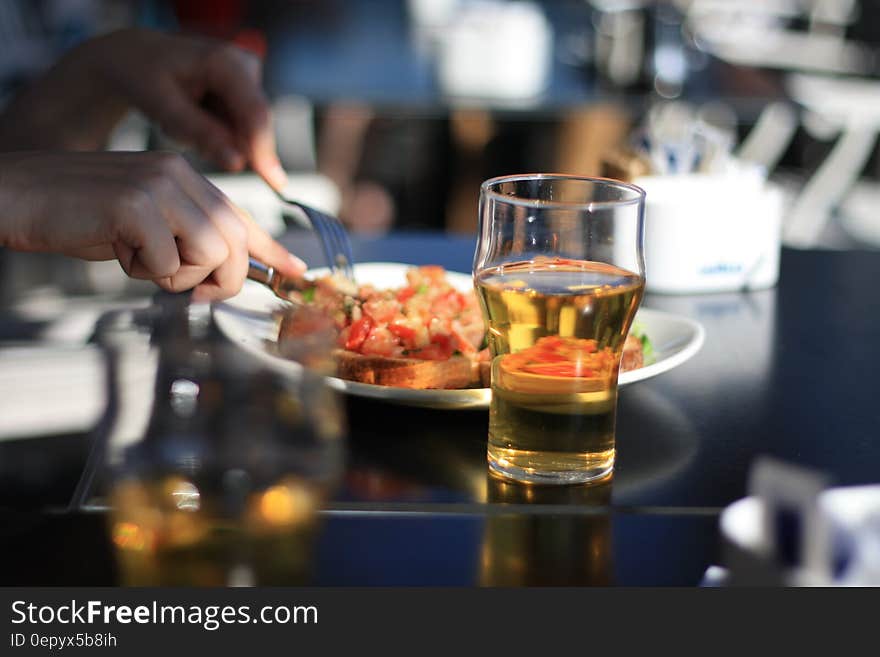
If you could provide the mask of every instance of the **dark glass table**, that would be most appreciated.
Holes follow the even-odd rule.
[[[880,253],[784,250],[779,288],[758,292],[674,297],[647,295],[643,306],[693,317],[706,327],[706,343],[694,358],[669,372],[620,389],[617,466],[612,482],[597,486],[552,488],[514,486],[487,476],[485,457],[486,411],[429,411],[352,398],[346,400],[351,428],[346,472],[340,488],[324,513],[313,569],[313,583],[320,585],[533,585],[547,584],[696,585],[709,565],[720,562],[718,515],[725,506],[745,495],[749,469],[758,455],[769,455],[824,471],[838,485],[880,482],[880,442],[875,438],[880,411],[872,381],[880,363],[880,304],[869,283],[880,276]],[[67,502],[89,445],[83,435],[0,442],[1,551],[0,584],[107,584],[116,581],[102,513],[55,514],[44,509]],[[356,260],[441,264],[455,271],[469,271],[474,240],[430,234],[395,234],[385,238],[354,240]],[[290,234],[287,243],[313,265],[322,264],[314,240]],[[43,474],[41,486],[31,483],[34,472]]]

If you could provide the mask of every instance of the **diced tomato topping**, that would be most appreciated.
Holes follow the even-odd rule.
[[[434,281],[442,282],[445,276],[445,270],[442,266],[432,265],[418,267],[418,270],[421,275]]]
[[[485,335],[485,326],[473,292],[461,292],[451,286],[446,279],[445,269],[438,266],[426,266],[411,269],[406,273],[408,285],[397,289],[379,289],[371,285],[362,285],[356,294],[347,297],[328,279],[318,287],[312,305],[332,318],[338,333],[338,346],[360,353],[390,356],[405,356],[433,360],[443,360],[458,352],[475,357]]]
[[[536,343],[542,348],[545,349],[555,349],[561,347],[564,343],[561,337],[555,336],[546,336],[542,338]]]
[[[519,370],[530,373],[550,376],[594,378],[601,372],[610,372],[614,362],[614,357],[609,348],[599,351],[595,340],[569,337],[546,336],[541,338],[531,347],[505,357],[505,365],[512,370]]]
[[[391,332],[385,327],[374,327],[364,341],[360,348],[361,353],[366,355],[389,356],[398,356],[403,350]]]
[[[417,293],[417,289],[411,286],[402,289],[397,295],[397,301],[403,304]]]
[[[455,349],[464,353],[475,353],[477,350],[475,346],[469,341],[467,337],[460,328],[456,326],[454,322],[451,328],[452,339]]]
[[[388,325],[389,330],[396,335],[406,349],[413,349],[425,347],[430,343],[430,338],[428,330],[422,323],[411,319],[400,319]]]
[[[532,357],[533,362],[546,363],[550,363],[567,362],[571,360],[566,356],[553,351],[536,351]]]
[[[454,290],[450,290],[435,299],[431,307],[433,314],[443,316],[451,316],[460,312],[463,307],[462,299],[462,295],[458,292]]]
[[[525,372],[550,376],[573,377],[594,377],[594,372],[585,368],[579,367],[578,363],[570,362],[561,362],[557,363],[533,363],[521,368]]]
[[[414,344],[416,330],[400,322],[396,322],[388,325],[388,330],[407,344],[411,345]]]
[[[395,299],[389,299],[377,298],[365,302],[362,307],[364,313],[372,318],[375,323],[386,323],[395,319],[400,313],[400,305]]]
[[[437,343],[432,343],[426,347],[416,350],[410,351],[408,354],[409,357],[425,360],[446,360],[451,357],[453,352],[448,345],[444,345]]]
[[[349,329],[348,335],[345,344],[345,348],[352,351],[358,351],[364,343],[373,327],[373,323],[368,316],[363,316],[362,318],[354,322]]]

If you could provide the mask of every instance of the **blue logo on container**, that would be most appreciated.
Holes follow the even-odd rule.
[[[711,275],[732,274],[741,272],[743,268],[742,264],[726,263],[719,263],[700,268],[699,273],[705,275]]]

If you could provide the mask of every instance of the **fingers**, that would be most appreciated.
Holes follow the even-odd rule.
[[[172,276],[177,273],[181,264],[174,234],[166,222],[154,197],[147,192],[141,192],[123,197],[119,202],[116,237],[112,242],[113,249],[124,271],[133,278],[156,280]]]
[[[227,235],[241,241],[235,242],[241,247],[241,271],[242,279],[247,276],[248,256],[252,255],[264,263],[273,267],[282,275],[301,276],[307,268],[305,263],[276,241],[250,217],[248,213],[234,205],[215,187],[193,171],[191,176],[181,177],[180,181],[199,205],[222,222]],[[236,267],[239,267],[236,253]]]
[[[239,219],[230,209],[219,203],[211,211],[211,219],[215,227],[225,240],[228,251],[226,259],[216,267],[208,278],[204,279],[194,293],[194,300],[205,301],[226,298],[239,292],[247,276],[248,266],[247,235]]]
[[[213,270],[210,277],[206,278],[196,290],[195,296],[200,300],[210,300],[228,297],[237,293],[240,289],[247,275],[248,267],[248,233],[238,209],[216,188],[190,168],[175,179],[202,214],[222,238],[226,248],[225,258]]]
[[[283,191],[287,184],[287,176],[277,155],[275,140],[270,116],[267,112],[264,119],[255,119],[248,130],[245,138],[248,159],[254,171],[268,182],[276,191]]]
[[[283,246],[275,240],[250,217],[247,213],[241,212],[242,221],[247,231],[249,253],[262,262],[274,268],[280,273],[287,276],[301,276],[307,269],[306,263],[291,253]]]
[[[282,190],[288,181],[277,155],[269,104],[261,88],[261,64],[257,57],[233,46],[224,46],[215,50],[207,60],[207,82],[210,91],[221,99],[230,116],[233,132],[252,168],[277,190]]]
[[[203,285],[216,291],[212,297],[220,298],[237,293],[244,279],[236,271],[236,259],[241,260],[234,238],[228,237],[217,224],[218,220],[207,213],[181,188],[175,203],[167,205],[165,209],[166,221],[174,234],[181,263],[177,272],[160,283],[164,288],[175,291],[190,289]]]
[[[4,199],[9,216],[20,218],[0,235],[0,241],[20,250],[55,252],[91,259],[116,258],[125,272],[131,277],[156,281],[161,287],[175,292],[195,287],[203,300],[236,295],[246,278],[248,267],[248,245],[252,230],[225,196],[192,169],[180,155],[155,153],[96,153],[29,156],[3,168],[4,182],[13,193]],[[263,235],[263,253],[268,253],[274,265],[285,272],[292,266],[282,258],[283,250]],[[52,180],[52,195],[45,195],[45,180]],[[266,250],[274,246],[278,248],[273,254]]]
[[[175,292],[195,288],[194,297],[201,301],[230,297],[239,291],[247,275],[247,231],[229,202],[217,192],[212,196],[209,183],[195,173],[181,157],[164,155],[156,157],[149,174],[141,173],[140,192],[133,194],[118,208],[118,226],[112,241],[113,250],[124,270],[132,277],[152,280],[164,289]],[[199,186],[210,189],[195,193]]]
[[[194,299],[202,301],[226,298],[239,292],[247,275],[249,252],[285,275],[301,275],[306,265],[273,239],[246,214],[231,203],[219,190],[198,174],[178,155],[154,154],[137,170],[136,184],[127,186],[128,191],[115,206],[115,227],[108,242],[124,270],[132,277],[152,280],[165,289],[175,292],[194,288]],[[106,255],[106,249],[94,249],[94,257]]]
[[[238,145],[239,139],[232,129],[219,118],[196,104],[177,86],[169,81],[163,81],[155,95],[149,98],[160,98],[155,107],[147,109],[156,119],[164,132],[176,140],[192,145],[202,154],[227,169],[234,171],[242,170],[246,162],[246,155],[242,153]]]

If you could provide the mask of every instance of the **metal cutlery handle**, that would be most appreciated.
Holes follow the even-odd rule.
[[[275,272],[274,268],[254,259],[252,256],[249,260],[248,278],[267,285],[271,286],[275,278]]]
[[[267,287],[278,297],[294,303],[302,303],[303,294],[314,294],[316,283],[301,276],[286,276],[279,273],[272,267],[250,257],[249,262],[248,278]]]

